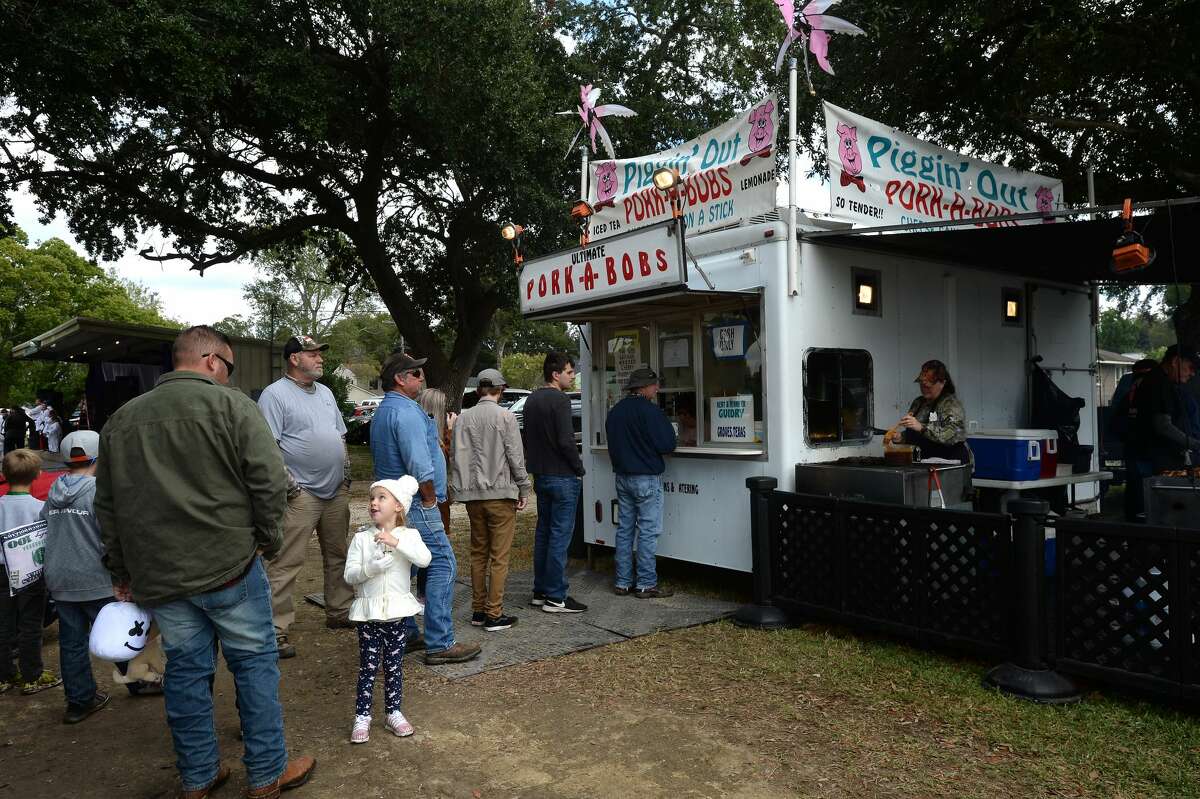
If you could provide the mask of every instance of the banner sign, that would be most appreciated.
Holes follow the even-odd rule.
[[[43,520],[8,530],[0,533],[0,547],[8,576],[10,595],[35,582],[42,576],[44,560],[44,550],[47,522]]]
[[[720,126],[677,147],[653,155],[627,159],[594,161],[589,164],[589,202],[596,211],[590,221],[589,236],[595,241],[672,218],[670,197],[652,184],[652,173],[660,167],[677,168],[681,174],[680,198],[688,232],[701,232],[708,228],[728,225],[775,210],[777,177],[775,155],[778,104],[773,94],[763,101]]]
[[[832,216],[873,226],[959,220],[1041,212],[1046,213],[1063,208],[1062,181],[1029,172],[1017,171],[946,150],[825,102],[824,106],[831,199]],[[1053,222],[1049,219],[982,223],[990,227]]]
[[[710,399],[710,414],[711,440],[715,442],[751,442],[756,440],[753,432],[754,416],[754,395],[738,395],[730,397],[715,397]]]
[[[525,262],[519,277],[521,312],[526,315],[557,309],[587,305],[628,295],[637,295],[674,286],[686,286],[687,276],[681,237],[674,219],[621,236],[597,242],[593,240],[585,247],[575,248]]]

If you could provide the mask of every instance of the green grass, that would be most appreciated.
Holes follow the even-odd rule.
[[[1092,693],[1076,706],[1048,707],[1009,698],[981,686],[980,679],[990,664],[921,651],[891,641],[860,637],[817,625],[777,632],[748,631],[723,623],[648,637],[606,650],[594,679],[596,692],[636,701],[648,697],[677,711],[719,709],[723,723],[746,731],[802,783],[806,759],[814,752],[834,766],[830,776],[851,792],[855,785],[885,780],[899,796],[1026,796],[1171,797],[1200,796],[1197,756],[1200,751],[1200,724],[1188,713],[1121,697]]]

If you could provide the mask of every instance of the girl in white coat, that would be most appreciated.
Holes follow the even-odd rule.
[[[406,475],[397,480],[380,480],[371,485],[369,510],[373,526],[356,533],[348,546],[344,578],[356,591],[348,618],[357,623],[360,653],[360,668],[356,698],[356,713],[350,739],[352,743],[366,743],[369,738],[375,676],[381,665],[384,673],[386,729],[400,737],[411,736],[415,730],[400,711],[402,692],[401,662],[405,652],[406,638],[403,620],[415,614],[421,607],[410,591],[411,566],[426,567],[432,556],[416,530],[405,527],[406,514],[419,485],[414,477]]]

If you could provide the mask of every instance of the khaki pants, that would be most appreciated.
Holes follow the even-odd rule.
[[[509,499],[469,501],[465,503],[471,526],[471,546],[470,551],[472,590],[472,612],[482,612],[493,618],[502,615],[504,594],[509,564],[509,555],[515,532],[516,501]]]
[[[342,486],[334,497],[324,501],[304,491],[289,501],[284,520],[283,544],[277,557],[268,563],[267,572],[271,588],[273,621],[277,632],[285,632],[295,619],[293,592],[300,570],[304,562],[307,543],[313,531],[317,531],[324,567],[324,592],[326,616],[331,619],[345,619],[354,596],[352,588],[346,584],[343,577],[349,538],[349,496],[347,487]]]

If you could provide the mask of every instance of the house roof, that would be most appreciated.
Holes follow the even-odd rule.
[[[1103,363],[1126,364],[1132,365],[1140,359],[1133,358],[1127,355],[1106,350],[1098,349],[1098,361]]]

